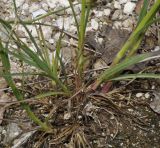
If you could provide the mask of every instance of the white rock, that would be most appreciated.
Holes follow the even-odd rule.
[[[92,29],[97,30],[99,25],[98,26],[98,22],[94,19],[91,19],[91,25]]]
[[[103,15],[103,11],[97,11],[95,15],[97,16],[95,17],[102,17]]]
[[[68,0],[56,0],[59,2],[60,6],[66,7],[70,5],[69,4]]]
[[[60,32],[59,32],[54,35],[54,39],[57,41],[58,40],[60,36]]]
[[[103,40],[103,38],[98,38],[97,40],[99,44],[102,44]]]
[[[61,7],[65,7],[69,6],[69,2],[66,0],[46,0],[48,5],[49,5],[50,8],[55,8],[58,7],[56,8]]]
[[[112,16],[112,20],[122,19],[123,18],[122,11],[120,10],[116,10]]]
[[[79,120],[83,118],[80,114],[78,117]]]
[[[119,2],[117,1],[115,1],[114,4],[114,8],[117,9],[121,9],[121,6]]]
[[[109,9],[104,9],[104,11],[103,11],[105,16],[109,16],[111,12],[111,10]]]
[[[133,112],[135,110],[131,109],[128,109],[129,112]]]
[[[143,95],[143,93],[137,93],[136,96],[138,98],[142,97]]]
[[[80,5],[76,5],[75,4],[74,9],[77,15],[78,14],[81,12],[81,5],[79,4]],[[71,14],[72,16],[73,13],[71,8],[70,8],[66,10],[67,14]]]
[[[76,26],[74,25],[72,25],[70,26],[68,31],[73,33],[74,34],[77,30]]]
[[[155,85],[153,85],[152,84],[151,89],[155,89]]]
[[[48,5],[46,3],[42,3],[41,5],[44,10],[47,11],[48,9]]]
[[[156,46],[154,49],[154,51],[159,51],[160,50],[160,46]]]
[[[22,131],[20,127],[15,123],[9,123],[6,127],[6,134],[5,134],[3,142],[5,143],[9,143],[13,140],[19,135],[23,132]]]
[[[150,98],[150,94],[149,93],[145,93],[145,97],[146,99]]]
[[[37,37],[38,36],[37,33],[36,28],[33,26],[28,26],[29,31],[31,32],[33,37]],[[28,36],[28,34],[26,32],[25,34]]]
[[[52,28],[47,26],[42,26],[42,29],[44,36],[45,39],[48,40],[51,38],[52,30]]]
[[[29,8],[29,12],[31,13],[38,10],[39,8],[40,10],[40,5],[36,4],[38,3],[33,3]]]
[[[29,5],[26,3],[24,3],[22,7],[24,11],[25,10],[28,10],[29,9]]]
[[[16,0],[16,6],[18,7],[22,6],[25,1],[26,0]]]
[[[118,29],[122,27],[122,23],[118,21],[115,21],[113,25],[114,27],[114,28]]]
[[[136,4],[132,2],[127,2],[124,6],[123,13],[124,11],[124,13],[129,15],[130,13],[131,15],[136,6]]]
[[[98,59],[93,66],[94,66],[94,69],[97,69],[107,67],[107,65],[102,59]]]
[[[71,8],[67,9],[66,12],[67,14],[72,15],[73,13]]]
[[[74,8],[75,11],[78,15],[81,11],[81,4],[77,4],[79,5],[75,5]]]
[[[55,43],[54,39],[50,39],[48,41],[50,44],[54,44]]]
[[[66,120],[70,119],[71,115],[70,113],[65,113],[64,116],[64,120]]]
[[[130,0],[119,0],[119,3],[122,4],[126,3]]]
[[[59,28],[62,29],[64,25],[64,29],[66,30],[70,30],[69,29],[72,24],[74,24],[74,19],[72,17],[62,18],[64,17],[60,17],[55,21],[55,25]]]
[[[57,1],[55,0],[46,0],[47,3],[50,8],[55,8],[57,4]]]
[[[62,29],[64,25],[64,19],[61,17],[60,17],[55,21],[55,25],[59,28]]]
[[[87,27],[86,30],[86,32],[89,31],[93,30],[92,29],[92,27]]]
[[[39,9],[33,12],[32,13],[32,17],[33,19],[36,18],[36,17],[47,13],[46,11],[42,9]]]
[[[122,22],[123,27],[127,28],[131,26],[131,20],[129,19],[125,20]]]

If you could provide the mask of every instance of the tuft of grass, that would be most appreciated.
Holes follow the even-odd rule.
[[[39,98],[48,96],[61,94],[65,95],[69,95],[71,93],[70,92],[67,87],[59,78],[59,62],[62,67],[63,63],[61,58],[60,55],[61,42],[63,31],[62,32],[58,41],[56,49],[56,54],[53,54],[52,59],[51,61],[49,55],[49,50],[46,46],[44,36],[41,27],[39,26],[37,30],[39,41],[40,39],[40,45],[38,45],[31,33],[24,22],[18,17],[16,4],[15,0],[13,0],[14,4],[15,12],[16,16],[16,20],[15,24],[17,24],[17,22],[20,22],[23,26],[28,34],[28,35],[36,50],[37,51],[34,51],[25,43],[20,39],[14,30],[14,26],[13,28],[7,21],[0,19],[0,22],[2,25],[6,30],[8,34],[8,43],[7,41],[5,48],[3,45],[2,41],[0,41],[0,56],[2,60],[3,70],[4,71],[0,73],[5,79],[11,88],[18,101],[22,101],[24,100],[23,95],[18,89],[14,83],[12,76],[13,76],[10,72],[10,65],[9,54],[13,56],[19,60],[32,66],[39,70],[41,75],[48,77],[58,85],[63,91],[63,93],[57,92],[50,92],[42,94],[38,96],[35,98]],[[29,117],[37,124],[41,127],[41,129],[47,132],[52,132],[52,128],[45,123],[46,122],[43,123],[31,110],[28,104],[22,102],[21,105],[26,111]],[[8,46],[10,41],[14,42],[17,47],[18,48],[12,48]],[[21,73],[22,76],[24,76],[24,73]]]
[[[76,64],[75,68],[76,72],[76,82],[75,82],[77,86],[76,87],[78,90],[81,87],[82,83],[82,74],[84,70],[84,66],[86,61],[86,58],[84,56],[84,50],[85,36],[87,24],[90,12],[92,0],[81,0],[81,8],[80,23],[78,23],[75,11],[72,3],[71,0],[68,0],[70,4],[75,21],[76,27],[77,27],[78,37],[78,48],[76,52]]]
[[[84,48],[86,29],[93,0],[81,0],[81,7],[80,22],[78,22],[77,15],[74,8],[75,5],[73,5],[72,0],[68,0],[70,5],[69,7],[59,10],[55,12],[48,12],[47,14],[40,16],[33,20],[29,21],[24,21],[20,19],[17,13],[16,1],[13,0],[14,4],[15,11],[16,17],[15,21],[6,21],[0,18],[0,22],[5,29],[7,33],[8,37],[8,42],[4,45],[0,40],[0,57],[2,61],[3,66],[3,70],[0,75],[4,77],[11,88],[18,101],[24,101],[23,95],[16,86],[13,79],[13,76],[18,75],[26,76],[29,75],[42,75],[48,77],[51,81],[55,83],[58,89],[54,92],[49,92],[40,94],[34,97],[35,99],[39,99],[50,96],[63,95],[71,97],[71,95],[75,90],[71,91],[67,84],[67,79],[64,65],[61,56],[61,43],[63,36],[63,28],[58,41],[56,46],[55,53],[51,56],[46,44],[45,39],[41,25],[47,25],[37,22],[41,19],[57,12],[71,8],[77,29],[78,39],[78,47],[76,51],[75,68],[73,71],[76,71],[76,85],[75,87],[77,91],[82,86],[83,82],[83,77],[84,67],[86,60],[84,53]],[[154,23],[160,20],[160,18],[155,18],[155,16],[158,11],[160,7],[160,1],[158,0],[154,3],[150,10],[148,12],[148,0],[144,0],[144,3],[137,24],[136,28],[122,48],[114,59],[112,64],[109,69],[105,70],[97,79],[91,89],[96,89],[100,84],[107,81],[136,78],[160,78],[160,75],[143,73],[126,75],[121,75],[121,72],[128,67],[137,63],[145,60],[149,60],[158,56],[156,55],[160,55],[160,52],[156,52],[136,55],[137,50],[149,26]],[[10,64],[9,55],[11,55],[17,59],[37,69],[39,71],[36,73],[24,73],[26,72],[12,74],[10,71]],[[45,131],[49,132],[53,130],[50,126],[47,125],[47,122],[42,122],[31,110],[28,104],[21,102],[21,106],[25,109],[29,117]],[[28,35],[31,42],[36,50],[32,50],[28,45],[19,38],[15,31],[14,25],[15,26],[20,23],[24,27]],[[38,35],[39,45],[28,29],[27,25],[32,25],[34,24]],[[77,134],[76,137],[80,141],[79,145],[83,145],[86,143],[85,138],[81,135]],[[59,78],[60,72],[61,68],[65,76],[65,81],[63,81]],[[12,42],[18,47],[11,47],[10,44]]]
[[[96,89],[102,82],[110,80],[110,78],[111,78],[117,77],[120,73],[124,68],[125,67],[127,68],[129,66],[135,64],[139,62],[138,58],[142,56],[142,60],[151,56],[152,58],[152,53],[150,54],[145,54],[147,55],[146,57],[143,55],[137,55],[132,58],[133,55],[135,55],[142,40],[149,26],[154,22],[158,21],[160,19],[154,19],[156,14],[160,8],[160,1],[158,0],[155,2],[149,11],[149,12],[147,11],[148,7],[148,1],[146,0],[144,0],[144,2],[140,15],[137,25],[135,29],[120,51],[118,52],[109,69],[105,70],[105,72],[101,74],[92,87],[92,89]],[[111,73],[114,69],[114,73],[111,74],[114,74],[110,77],[110,71]],[[130,61],[130,64],[127,62]],[[156,53],[159,54],[160,54],[160,53]],[[121,60],[124,59],[123,61]],[[128,65],[126,66],[124,65]]]
[[[0,55],[2,62],[3,68],[3,72],[2,72],[5,79],[7,83],[8,83],[12,90],[14,95],[15,95],[18,101],[23,101],[24,99],[22,94],[17,88],[13,80],[11,75],[10,74],[10,63],[7,51],[3,46],[2,42],[0,40]],[[36,123],[42,128],[42,130],[49,132],[52,132],[51,126],[50,128],[46,123],[43,123],[40,119],[39,120],[36,116],[31,110],[28,104],[22,102],[20,103],[23,109],[25,109],[26,112],[30,118],[31,119]]]

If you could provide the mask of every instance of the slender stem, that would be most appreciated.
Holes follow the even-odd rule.
[[[79,25],[77,20],[75,11],[71,0],[68,0],[71,8],[72,10],[73,15],[75,22],[78,34],[78,37],[80,33],[79,32]]]
[[[79,31],[80,29],[80,34],[78,42],[78,54],[77,59],[78,57],[77,66],[78,74],[81,78],[83,69],[84,62],[84,58],[83,53],[84,47],[85,33],[88,20],[90,9],[90,2],[87,6],[87,9],[86,6],[86,0],[82,0],[81,9],[82,7],[81,14],[80,27]]]

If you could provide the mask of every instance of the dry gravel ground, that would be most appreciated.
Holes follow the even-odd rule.
[[[49,122],[54,128],[54,133],[48,134],[42,132],[38,132],[35,124],[30,121],[26,115],[25,111],[21,109],[18,103],[16,103],[12,93],[4,81],[0,78],[0,147],[25,148],[41,147],[46,148],[59,148],[64,147],[73,148],[87,147],[100,148],[115,148],[119,147],[126,148],[159,148],[160,146],[160,87],[160,80],[147,80],[139,79],[129,82],[121,81],[115,83],[111,91],[106,94],[100,94],[99,90],[93,93],[79,93],[76,97],[71,100],[72,104],[70,106],[70,99],[61,96],[45,98],[44,100],[36,101],[28,101],[33,110],[42,120],[49,115]],[[100,54],[95,54],[93,59],[88,67],[95,69],[107,67],[111,62],[113,58],[135,26],[136,20],[142,0],[103,0],[97,2],[98,4],[93,7],[87,29],[87,34],[86,43],[90,49],[95,51]],[[64,27],[66,34],[63,40],[62,55],[66,64],[72,63],[72,59],[74,47],[70,48],[71,44],[76,44],[76,29],[71,10],[68,9],[57,13],[40,21],[43,23],[52,24],[52,27],[43,27],[44,35],[51,53],[52,54],[59,36],[59,30],[63,25],[63,21],[65,22]],[[19,11],[20,17],[25,20],[29,20],[50,10],[57,10],[62,8],[68,6],[67,0],[46,0],[42,1],[20,0],[16,0]],[[26,79],[24,91],[26,99],[49,90],[53,90],[50,83],[45,77],[32,77]],[[148,51],[160,50],[157,35],[157,27],[153,26],[149,30],[139,50],[140,53]],[[159,59],[127,69],[124,73],[132,72],[132,73],[141,71],[143,68],[146,71],[160,73],[160,63]],[[12,0],[0,0],[0,17],[7,20],[14,20],[14,17]],[[19,24],[16,28],[20,35],[26,43],[28,41],[28,37],[23,27]],[[21,68],[15,59],[12,59],[12,72],[21,71]],[[86,74],[86,81],[97,76],[97,70]],[[29,28],[35,38],[37,38],[37,34],[34,26],[29,26]],[[2,26],[0,29],[0,38],[5,41],[7,38],[3,32]],[[17,85],[21,86],[21,80],[18,76],[15,80]],[[80,5],[75,6],[77,14],[80,14]],[[6,101],[12,103],[4,104]],[[31,48],[34,45],[30,44]],[[74,87],[71,82],[71,87]]]

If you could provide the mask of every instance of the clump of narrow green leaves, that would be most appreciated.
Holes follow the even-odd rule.
[[[13,74],[9,71],[11,70],[10,63],[9,54],[29,65],[34,67],[40,71],[37,73],[24,73],[19,75],[31,75],[29,74],[38,75],[42,75],[47,77],[54,81],[60,92],[49,92],[35,96],[35,99],[39,99],[43,97],[54,95],[63,95],[70,96],[73,92],[68,88],[67,84],[59,78],[59,69],[65,70],[62,59],[60,54],[61,44],[61,40],[63,36],[63,30],[57,43],[55,54],[52,55],[50,60],[50,54],[46,44],[41,25],[45,25],[38,22],[41,19],[57,12],[48,12],[47,14],[40,16],[33,20],[29,21],[24,21],[20,19],[17,13],[16,2],[13,0],[15,9],[16,19],[15,21],[6,21],[0,18],[0,23],[5,29],[7,33],[8,37],[8,41],[5,45],[0,39],[0,57],[2,61],[3,66],[3,70],[0,75],[4,77],[11,88],[18,101],[21,101],[21,105],[26,111],[29,117],[44,130],[48,132],[52,132],[52,128],[48,125],[46,121],[42,122],[31,110],[28,104],[24,102],[25,100],[22,94],[16,86],[12,77],[17,74]],[[148,12],[148,0],[144,0],[144,2],[139,18],[137,25],[135,29],[127,41],[117,55],[113,61],[112,65],[98,77],[93,86],[94,90],[102,83],[108,81],[125,79],[136,78],[160,78],[160,75],[141,73],[142,74],[124,75],[120,75],[123,70],[130,66],[142,61],[151,59],[156,57],[160,55],[160,52],[149,53],[138,55],[136,55],[137,50],[149,26],[153,23],[160,20],[159,18],[155,18],[155,16],[160,7],[160,1],[158,0],[154,3],[150,10]],[[70,5],[71,6],[57,11],[63,11],[69,8],[72,8],[73,15],[77,29],[78,41],[78,47],[76,51],[76,62],[75,67],[76,75],[77,79],[75,84],[78,85],[78,89],[81,87],[83,79],[82,75],[84,70],[85,61],[84,50],[85,36],[87,24],[93,0],[81,0],[81,11],[80,20],[78,23],[77,15],[74,9],[75,4],[72,3],[72,0],[68,0]],[[20,39],[14,30],[13,26],[18,24],[22,24],[25,29],[33,45],[36,50],[32,50],[27,44]],[[39,43],[36,42],[36,41],[27,27],[27,25],[32,25],[36,25]],[[10,46],[10,42],[14,43],[17,47]]]
[[[110,68],[108,69],[103,73],[100,76],[94,84],[92,89],[96,89],[99,85],[100,84],[105,81],[112,80],[110,79],[116,80],[115,76],[116,77],[119,76],[120,72],[129,66],[133,65],[145,59],[154,56],[152,55],[156,56],[157,54],[160,55],[160,53],[149,53],[141,55],[135,55],[142,40],[149,26],[154,22],[158,21],[159,19],[160,18],[156,19],[155,17],[157,12],[160,8],[160,1],[158,0],[155,2],[149,11],[147,11],[149,2],[147,1],[149,0],[144,0],[143,6],[141,10],[141,11],[137,25],[135,29],[126,42],[122,48],[118,53],[113,61],[113,62]],[[153,74],[145,74],[145,79],[148,75],[148,78],[154,78]],[[124,77],[122,76],[124,80],[125,77],[127,78],[132,77],[132,75],[127,76]],[[138,74],[135,76],[141,75],[138,77],[140,77],[144,76],[142,74]],[[155,75],[155,78],[159,77],[160,79],[160,75]],[[134,79],[135,75],[133,75],[133,77]],[[140,58],[141,60],[138,59]]]
[[[75,11],[71,0],[68,0],[70,4],[70,6],[72,10],[75,22],[77,28],[78,38],[78,47],[76,53],[76,78],[77,76],[76,80],[76,84],[79,90],[79,87],[81,87],[82,79],[82,74],[84,70],[84,65],[86,60],[84,56],[84,50],[85,36],[87,24],[89,16],[92,3],[92,1],[90,0],[81,0],[81,12],[80,21],[79,23],[76,16],[76,12]]]

